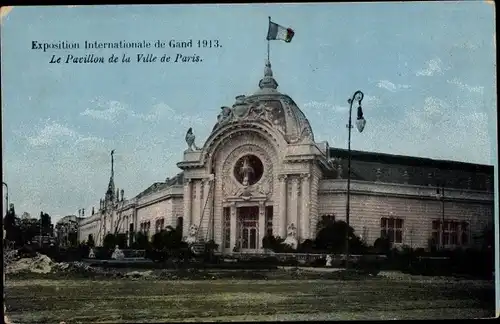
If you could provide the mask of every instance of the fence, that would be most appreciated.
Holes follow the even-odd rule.
[[[237,252],[224,257],[226,258],[242,260],[243,261],[248,261],[248,260],[268,257],[275,258],[281,262],[285,262],[292,259],[296,260],[300,264],[306,264],[321,260],[326,260],[329,255],[331,259],[332,265],[341,263],[345,262],[346,258],[345,254],[329,254],[325,253],[321,254],[315,253],[271,253],[265,254],[251,253]],[[376,261],[380,262],[387,259],[387,255],[375,255],[349,255],[349,261],[355,263],[362,261]]]

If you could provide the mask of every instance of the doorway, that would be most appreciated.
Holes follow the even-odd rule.
[[[238,207],[238,219],[237,226],[238,240],[241,250],[247,251],[252,250],[257,250],[259,247],[259,233],[258,228],[259,206],[253,207]]]

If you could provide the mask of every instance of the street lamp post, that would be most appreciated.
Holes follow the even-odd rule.
[[[350,211],[350,192],[351,170],[351,129],[353,128],[352,123],[352,107],[354,102],[357,101],[358,103],[357,115],[356,126],[359,132],[362,132],[366,124],[366,120],[364,119],[361,104],[364,94],[359,90],[354,93],[352,98],[348,99],[348,103],[350,104],[349,113],[349,119],[347,127],[348,129],[348,159],[347,182],[347,188],[346,211],[346,221],[347,225],[346,238],[346,253],[345,251],[346,258],[345,265],[347,270],[349,259],[349,245]]]
[[[8,199],[8,184],[7,186],[6,182],[2,182],[3,184],[6,188],[6,193],[5,197],[6,203],[6,212],[5,216],[7,216],[9,208]],[[2,240],[6,239],[6,233],[4,225],[3,225],[4,223],[2,222],[2,229],[3,235]],[[4,263],[5,265],[5,262]]]
[[[2,182],[3,184],[6,188],[6,193],[5,197],[6,203],[6,214],[7,214],[9,206],[8,195],[8,184],[7,186],[6,182]]]

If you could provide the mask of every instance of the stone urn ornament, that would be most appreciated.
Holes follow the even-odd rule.
[[[331,267],[332,265],[332,263],[333,259],[331,255],[327,255],[326,258],[326,265],[327,267]]]
[[[94,249],[92,248],[90,248],[88,257],[92,259],[96,258],[95,257]]]
[[[122,250],[121,249],[120,250],[118,244],[117,246],[116,244],[115,249],[111,257],[112,259],[119,260],[123,260],[124,258],[124,254]]]

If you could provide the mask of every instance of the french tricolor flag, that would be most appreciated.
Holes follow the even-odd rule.
[[[275,23],[270,20],[269,21],[269,27],[268,31],[267,40],[282,40],[288,43],[291,42],[292,39],[295,33],[291,28],[287,28]]]

